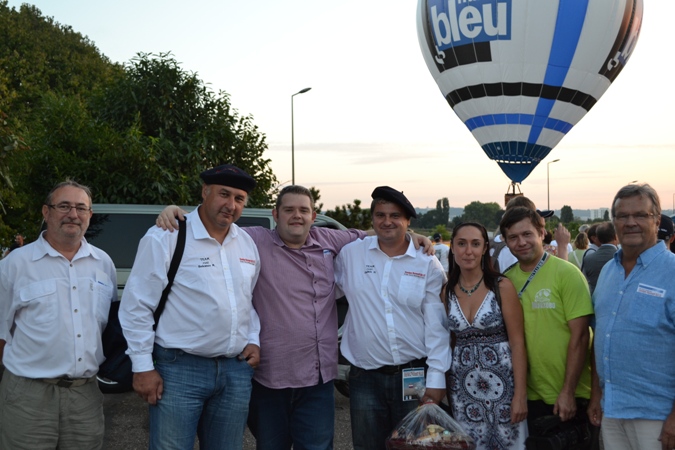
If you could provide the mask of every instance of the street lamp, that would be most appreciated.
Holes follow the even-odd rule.
[[[295,175],[294,154],[294,125],[293,100],[294,96],[308,92],[312,87],[307,87],[292,95],[291,98],[291,107],[292,129],[292,184],[295,185]]]
[[[550,210],[550,196],[549,177],[549,168],[550,164],[560,161],[560,159],[556,159],[547,163],[547,209]]]

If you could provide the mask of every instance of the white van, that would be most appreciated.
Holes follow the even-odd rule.
[[[112,259],[117,269],[118,287],[120,298],[133,264],[139,242],[150,227],[155,226],[156,218],[165,206],[159,205],[106,204],[92,204],[93,214],[86,236],[88,242],[105,251]],[[275,226],[271,209],[244,208],[242,215],[236,223],[241,227],[254,226],[260,226],[271,229]],[[317,214],[314,226],[327,227],[337,229],[346,229],[343,225],[331,218],[322,214]],[[181,206],[185,211],[192,211],[196,206]]]

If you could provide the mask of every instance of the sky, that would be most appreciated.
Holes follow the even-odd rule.
[[[195,72],[215,91],[226,90],[240,115],[251,115],[270,148],[265,154],[281,185],[290,184],[292,176],[291,143],[291,95],[309,86],[312,90],[294,97],[295,183],[319,189],[324,211],[359,199],[368,205],[373,188],[385,184],[402,191],[417,208],[434,207],[439,198],[448,197],[451,207],[463,207],[472,201],[502,203],[511,182],[494,161],[489,159],[443,97],[424,62],[416,34],[416,0],[341,0],[335,3],[312,0],[185,0],[35,0],[32,4],[51,17],[88,37],[110,60],[125,64],[138,53],[171,52],[184,70]],[[667,0],[646,0],[640,39],[626,67],[590,112],[572,129],[519,187],[541,209],[559,209],[566,204],[577,210],[609,207],[616,190],[632,181],[649,182],[660,194],[663,210],[675,207],[675,138],[672,108],[675,98],[672,82],[671,28],[675,12],[675,2]],[[10,0],[8,5],[17,7],[23,2]]]

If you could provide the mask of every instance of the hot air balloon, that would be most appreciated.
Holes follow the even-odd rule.
[[[522,182],[570,130],[596,103],[623,68],[636,45],[642,20],[643,0],[419,0],[417,19],[418,38],[427,66],[446,100],[471,132],[489,158],[497,162],[513,184]]]

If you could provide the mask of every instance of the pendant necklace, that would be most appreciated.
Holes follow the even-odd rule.
[[[482,282],[483,281],[483,277],[481,277],[481,278],[472,288],[467,290],[462,286],[461,281],[458,280],[459,287],[461,291],[468,295],[470,297],[478,288]]]

